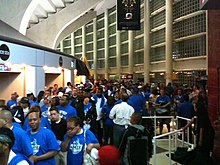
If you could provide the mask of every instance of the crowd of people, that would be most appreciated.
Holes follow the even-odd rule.
[[[154,132],[152,121],[149,119],[142,120],[142,116],[159,115],[165,116],[172,115],[178,115],[195,120],[195,113],[198,117],[198,144],[207,152],[212,150],[213,144],[206,144],[206,139],[207,127],[210,128],[207,112],[207,106],[206,91],[202,88],[198,88],[195,84],[191,89],[187,87],[172,86],[171,82],[166,85],[162,83],[154,84],[144,84],[143,82],[125,81],[115,81],[99,80],[101,81],[85,80],[87,82],[74,85],[69,81],[66,87],[60,87],[56,84],[48,89],[40,91],[36,97],[32,92],[23,97],[19,97],[16,91],[11,92],[11,99],[7,101],[7,105],[0,105],[0,127],[7,128],[6,132],[13,132],[14,138],[7,134],[1,133],[0,129],[0,144],[5,144],[9,141],[6,155],[0,152],[0,160],[4,160],[5,164],[9,164],[13,160],[12,155],[24,155],[21,161],[38,165],[67,165],[82,165],[84,152],[91,153],[95,150],[98,150],[98,160],[101,165],[107,165],[113,161],[117,164],[127,165],[148,163],[152,155],[152,136]],[[159,119],[159,134],[163,134],[163,125],[167,124],[167,130],[170,131],[170,123],[169,119]],[[180,126],[185,128],[190,125],[181,121]],[[206,124],[202,123],[205,117]],[[6,142],[1,137],[2,136],[6,138]]]

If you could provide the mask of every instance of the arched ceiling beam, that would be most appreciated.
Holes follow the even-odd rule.
[[[102,0],[81,0],[74,3],[73,3],[54,15],[53,15],[49,17],[45,20],[35,25],[29,29],[27,31],[27,36],[39,44],[50,48],[56,48],[57,43],[58,39],[62,38],[56,35],[61,35],[62,37],[62,31],[64,31],[64,27],[73,27],[73,24],[77,24],[78,23],[73,21],[79,20],[80,16],[81,17],[80,21],[86,23],[88,16],[85,15],[85,13],[90,11],[90,10],[95,8]],[[92,12],[91,16],[94,16],[94,13]]]

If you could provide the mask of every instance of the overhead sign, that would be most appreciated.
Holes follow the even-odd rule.
[[[8,46],[4,44],[3,43],[0,47],[0,58],[4,61],[8,60],[9,56],[10,56],[10,52]]]
[[[120,30],[140,30],[140,0],[117,0],[117,29]]]

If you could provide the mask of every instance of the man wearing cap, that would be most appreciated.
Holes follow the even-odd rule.
[[[29,104],[30,106],[29,101],[30,100],[26,97],[22,97],[19,103],[21,104],[19,105],[23,108],[24,116],[25,118],[29,110]]]
[[[12,148],[13,152],[22,154],[26,156],[31,160],[32,160],[33,152],[31,145],[30,140],[26,132],[22,129],[12,125],[12,115],[10,111],[6,110],[2,110],[1,112],[0,110],[0,127],[6,127],[12,130],[14,134],[15,138],[14,144]]]
[[[11,99],[7,101],[7,107],[11,109],[15,106],[17,106],[18,102],[17,104],[17,99],[19,96],[16,91],[13,91],[11,94]]]
[[[20,154],[15,154],[11,149],[14,143],[15,139],[13,132],[8,128],[3,127],[1,128],[0,129],[0,159],[1,165],[32,165],[32,164],[24,155]]]
[[[29,93],[28,92],[27,97],[29,100],[30,107],[33,105],[39,105],[39,103],[37,102],[35,97],[33,93]]]

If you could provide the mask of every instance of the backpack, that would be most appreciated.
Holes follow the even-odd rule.
[[[148,146],[149,148],[148,141],[148,137],[147,135],[143,135],[143,133],[141,130],[137,129],[136,134],[133,136],[129,136],[127,139],[127,145],[125,150],[125,154],[123,159],[123,163],[127,165],[142,165],[147,164],[149,159],[149,155],[148,150],[149,152]]]
[[[21,154],[15,154],[17,155],[13,157],[11,161],[10,161],[8,165],[18,165],[16,164],[24,160],[28,162],[29,165],[34,165],[25,155]]]

